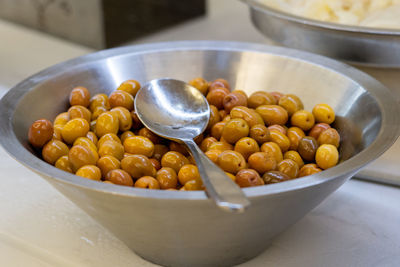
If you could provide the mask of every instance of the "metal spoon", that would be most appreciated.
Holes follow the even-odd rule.
[[[217,166],[202,152],[196,144],[193,139],[202,133],[207,126],[210,114],[210,108],[204,96],[195,88],[181,81],[166,78],[153,80],[148,83],[141,88],[135,97],[135,109],[138,117],[146,127],[155,133],[165,138],[185,144],[189,149],[195,160],[199,170],[200,175],[206,188],[208,194],[220,208],[228,211],[239,212],[243,212],[250,203],[240,188]]]

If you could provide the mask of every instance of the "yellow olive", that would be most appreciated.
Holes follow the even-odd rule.
[[[119,129],[119,122],[118,118],[115,114],[115,113],[109,111],[103,113],[97,118],[96,123],[96,133],[98,137],[100,137],[108,133],[110,133],[117,134]]]
[[[89,179],[99,181],[101,180],[101,172],[99,168],[97,166],[93,165],[87,165],[80,167],[75,174],[78,176],[80,176]]]
[[[61,157],[55,162],[55,167],[64,171],[68,172],[73,173],[72,167],[67,155],[65,155]]]
[[[124,155],[124,146],[121,144],[115,141],[105,141],[99,148],[98,153],[100,157],[102,157],[106,155],[110,155],[113,156],[119,160],[122,160]]]
[[[110,111],[115,113],[115,114],[118,118],[119,126],[119,130],[122,131],[126,131],[130,129],[132,125],[132,118],[129,110],[123,107],[116,107],[110,110]]]
[[[154,145],[148,138],[141,136],[133,136],[125,139],[124,144],[124,148],[127,153],[138,154],[144,155],[148,157],[152,157],[154,152]]]
[[[233,144],[239,140],[240,138],[248,136],[249,132],[249,126],[246,121],[242,119],[236,118],[237,119],[232,119],[226,123],[224,127],[222,132],[222,136],[228,143]]]
[[[69,102],[71,106],[77,105],[81,105],[85,107],[88,107],[90,102],[90,93],[87,88],[80,86],[79,87],[75,87],[71,92],[69,96]]]
[[[60,141],[55,139],[52,139],[43,147],[42,152],[42,156],[45,161],[51,164],[54,164],[59,158],[63,156],[68,155],[69,150],[67,146],[67,145]]]
[[[261,116],[265,124],[269,126],[270,125],[278,124],[279,125],[283,125],[287,122],[288,118],[288,112],[282,107],[278,105],[261,105],[256,108],[256,112]]]
[[[118,159],[113,156],[109,155],[105,155],[105,156],[100,157],[98,161],[97,160],[97,165],[100,169],[103,177],[106,177],[107,173],[112,170],[116,169],[120,169],[120,162]]]
[[[89,131],[89,122],[84,119],[80,118],[76,118],[71,120],[66,124],[64,126],[61,133],[62,133],[62,137],[65,142],[69,144],[73,144],[73,143],[77,138],[81,137],[85,137]]]
[[[146,156],[142,155],[133,155],[125,157],[121,161],[121,168],[132,176],[132,178],[137,179],[143,176],[150,176],[155,177],[156,173],[156,170],[149,159]]]
[[[88,121],[89,122],[91,121],[91,117],[92,115],[90,111],[90,110],[83,106],[77,105],[73,106],[71,106],[68,111],[69,117],[71,119],[78,118],[82,118]]]
[[[121,84],[117,89],[117,90],[121,90],[126,92],[130,94],[131,94],[134,98],[141,87],[140,83],[138,81],[134,80],[128,80],[121,83]]]

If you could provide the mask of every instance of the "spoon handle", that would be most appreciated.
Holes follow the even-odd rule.
[[[204,154],[193,140],[187,139],[189,140],[181,140],[186,144],[195,160],[198,167],[201,178],[208,194],[222,210],[233,212],[243,212],[250,204],[250,202],[240,188],[227,175]]]

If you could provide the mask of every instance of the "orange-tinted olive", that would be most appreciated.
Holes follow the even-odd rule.
[[[224,109],[223,110],[219,110],[219,114],[221,119],[223,120],[229,113]]]
[[[208,148],[208,151],[213,150],[218,150],[222,151],[229,150],[233,150],[233,146],[232,145],[228,143],[223,141],[219,141],[219,142],[212,143]]]
[[[284,153],[284,159],[290,159],[296,162],[300,169],[304,164],[304,162],[300,155],[297,151],[291,150]]]
[[[132,125],[132,118],[129,110],[123,107],[114,107],[114,108],[109,111],[116,113],[115,114],[118,118],[119,126],[119,130],[122,131],[129,131]]]
[[[88,147],[94,150],[95,151],[97,151],[97,147],[96,146],[89,138],[85,137],[80,137],[78,138],[74,141],[73,145],[80,145]]]
[[[129,111],[133,110],[134,106],[134,100],[133,96],[129,93],[121,90],[116,90],[118,91],[115,91],[110,94],[109,99],[110,107],[112,108],[120,106],[125,108],[129,110]]]
[[[123,143],[126,152],[134,154],[139,154],[144,155],[148,157],[152,157],[154,152],[154,144],[147,137],[139,136],[132,136],[134,137],[129,137],[125,139],[124,144]]]
[[[62,141],[62,133],[63,125],[58,124],[53,126],[53,134],[52,138],[55,139]]]
[[[90,104],[89,108],[93,113],[96,108],[97,107],[101,106],[106,108],[108,111],[110,108],[109,99],[107,95],[105,94],[95,94],[90,100]]]
[[[268,130],[270,131],[274,130],[279,132],[283,134],[284,135],[288,134],[287,133],[287,129],[285,127],[287,126],[277,125],[279,124],[276,124],[268,126]]]
[[[218,166],[225,171],[230,173],[235,174],[240,170],[245,168],[246,166],[246,162],[243,156],[238,152],[230,150],[226,150],[219,154],[217,162]]]
[[[131,178],[137,179],[143,176],[151,176],[155,177],[156,173],[156,170],[149,159],[146,156],[142,155],[133,155],[123,158],[121,161],[121,168],[127,172],[133,177]]]
[[[157,172],[160,168],[161,170],[161,164],[158,160],[154,158],[151,158],[149,159],[151,163],[156,170]]]
[[[289,138],[290,144],[290,145],[289,149],[293,150],[297,150],[298,148],[299,143],[302,138],[305,137],[305,134],[303,130],[297,127],[290,127],[287,131],[287,137]]]
[[[338,148],[340,143],[340,136],[336,129],[332,128],[329,128],[321,133],[318,139],[318,143],[319,145],[326,144],[331,144]]]
[[[270,140],[270,133],[268,128],[263,124],[257,124],[252,127],[251,127],[249,132],[249,136],[258,142],[259,145],[261,145],[266,142]]]
[[[70,163],[67,155],[63,155],[65,156],[61,156],[55,163],[55,167],[64,171],[66,171],[72,173],[73,173],[72,167]]]
[[[119,160],[122,160],[124,155],[124,146],[118,142],[114,141],[105,141],[99,148],[98,153],[100,157],[104,156],[109,155],[113,156]]]
[[[91,120],[97,120],[97,119],[100,115],[101,114],[109,110],[106,107],[102,106],[96,106],[98,107],[94,108],[93,112],[91,114]]]
[[[81,137],[85,137],[89,131],[89,123],[84,119],[80,118],[76,118],[71,120],[66,124],[65,124],[62,130],[62,137],[65,142],[69,144],[72,144],[77,138]]]
[[[113,156],[109,155],[105,155],[105,156],[100,157],[98,161],[97,160],[97,165],[100,169],[103,177],[105,177],[109,171],[116,169],[120,169],[120,161],[116,158]]]
[[[89,131],[86,135],[87,138],[89,139],[97,146],[98,139],[95,133],[91,131]]]
[[[194,179],[196,180],[191,180],[185,183],[185,185],[183,187],[185,191],[190,191],[203,190],[203,184],[201,179]]]
[[[314,126],[315,122],[315,120],[313,115],[311,112],[304,110],[299,110],[294,113],[291,118],[291,124],[300,128],[304,131],[308,131],[309,130]]]
[[[262,180],[260,176],[255,170],[251,169],[241,169],[236,175],[236,183],[241,187],[248,187],[264,185],[264,181]]]
[[[280,148],[276,143],[272,142],[266,142],[260,147],[261,151],[267,153],[269,156],[274,158],[277,163],[278,163],[283,160],[283,156],[282,152]]]
[[[324,123],[318,123],[313,126],[313,128],[309,131],[308,135],[315,138],[317,140],[322,132],[332,127],[328,124]]]
[[[246,121],[242,119],[236,118],[237,119],[232,119],[226,123],[224,127],[222,132],[222,136],[228,143],[233,144],[239,140],[240,138],[248,136],[249,132],[249,126]]]
[[[54,164],[59,158],[63,156],[68,155],[69,150],[67,145],[60,141],[60,140],[53,139],[48,142],[45,145],[42,150],[42,156],[45,161],[51,164]]]
[[[253,109],[248,108],[243,106],[238,106],[236,107],[235,107],[231,110],[230,115],[232,119],[239,118],[240,118],[246,121],[249,126],[250,127],[251,127],[257,124],[261,124],[264,125],[264,122],[261,116]]]
[[[108,133],[104,135],[98,140],[97,147],[100,148],[103,143],[107,141],[115,141],[119,143],[121,143],[121,141],[116,134],[112,133]]]
[[[101,172],[99,168],[97,166],[93,165],[87,165],[80,167],[75,174],[78,176],[86,178],[91,180],[100,181],[101,179]]]
[[[230,115],[228,115],[224,117],[221,122],[227,122],[231,120],[232,119]]]
[[[135,97],[137,93],[141,87],[140,83],[138,81],[134,80],[127,80],[122,83],[121,84],[117,89],[118,90],[124,91],[128,93],[134,97]]]
[[[221,120],[221,118],[219,114],[218,109],[216,106],[212,105],[210,105],[210,118],[208,124],[207,129],[211,129],[215,124]]]
[[[156,189],[160,189],[160,185],[158,181],[154,178],[150,176],[144,176],[140,178],[135,182],[134,186],[138,188]]]
[[[195,78],[189,81],[189,84],[199,90],[203,95],[207,95],[208,89],[208,82],[204,79],[200,77],[196,78]]]
[[[289,116],[291,116],[296,112],[299,110],[305,109],[304,108],[304,106],[300,98],[297,96],[293,94],[287,94],[283,96],[282,96],[279,101],[279,105],[283,107],[283,108],[287,110]]]
[[[259,152],[260,150],[258,143],[253,139],[249,137],[243,137],[237,141],[234,147],[234,151],[236,151],[240,153],[245,159],[246,160],[248,159],[250,155],[256,152]]]
[[[122,143],[124,142],[126,138],[131,137],[136,135],[131,131],[127,130],[129,131],[125,131],[120,135],[120,139]]]
[[[70,162],[73,170],[76,170],[85,165],[95,165],[97,162],[98,158],[98,154],[90,148],[79,145],[77,145],[72,147],[69,151],[68,156]]]
[[[299,171],[298,177],[302,177],[314,174],[322,171],[316,164],[312,163],[308,164],[305,164]]]
[[[262,174],[268,171],[275,170],[275,169],[277,165],[275,158],[265,152],[257,152],[253,154],[248,158],[249,167],[257,171],[258,173]]]
[[[188,181],[197,179],[201,179],[200,176],[197,166],[196,166],[192,164],[187,164],[183,166],[182,166],[179,171],[178,174],[178,178],[179,182],[181,185],[185,185]]]
[[[213,81],[209,84],[209,91],[211,91],[217,88],[225,88],[229,90],[230,90],[230,86],[228,82],[224,79],[217,79]]]
[[[289,150],[290,145],[290,141],[288,137],[280,132],[275,130],[271,130],[273,131],[270,131],[270,140],[278,145],[283,153]]]
[[[90,111],[90,110],[83,106],[79,105],[74,105],[76,106],[71,106],[68,110],[69,118],[71,119],[78,118],[82,118],[88,121],[89,122],[91,121],[91,117],[92,115]]]
[[[106,181],[109,181],[114,184],[125,186],[133,186],[134,183],[133,182],[132,178],[129,174],[129,173],[121,169],[115,169],[108,172],[105,178]]]
[[[203,140],[201,143],[200,148],[203,152],[206,152],[211,144],[218,142],[218,140],[216,138],[212,137],[208,137],[204,139]]]
[[[157,171],[156,178],[159,183],[161,189],[167,189],[176,188],[177,186],[178,180],[177,175],[174,169],[168,167],[164,167]]]
[[[219,122],[215,124],[214,124],[212,128],[211,129],[211,136],[216,139],[219,140],[221,138],[223,130],[226,124],[226,122]]]
[[[169,151],[167,146],[160,144],[155,144],[154,146],[154,150],[153,157],[159,161],[161,161],[162,156]]]
[[[53,125],[65,125],[69,120],[69,116],[68,112],[65,112],[58,114],[54,120]]]
[[[132,127],[130,128],[135,129],[139,129],[143,127],[143,125],[137,115],[135,110],[133,110],[132,112],[131,110],[132,123]]]
[[[96,131],[95,131],[98,137],[100,137],[108,133],[110,133],[117,134],[119,130],[119,122],[118,118],[115,113],[109,111],[103,113],[97,118],[96,123]]]
[[[279,171],[269,171],[265,173],[264,172],[263,179],[265,183],[265,184],[269,184],[282,182],[285,181],[290,180],[290,177],[283,173]]]
[[[214,89],[209,91],[206,97],[209,104],[212,105],[213,105],[219,109],[220,109],[224,108],[223,103],[224,98],[230,93],[228,89],[224,88],[216,88]]]
[[[35,147],[41,147],[47,143],[53,136],[53,127],[50,121],[45,119],[40,119],[38,120],[37,120],[30,126],[28,134],[28,139],[31,144]]]
[[[318,144],[314,137],[306,136],[300,140],[298,148],[298,151],[302,158],[307,161],[313,161],[315,158],[315,154],[318,147]]]
[[[85,106],[83,107],[88,107],[90,102],[90,92],[84,87],[81,86],[73,88],[69,96],[69,102],[71,106],[78,105]]]
[[[316,121],[322,123],[330,124],[334,122],[335,118],[335,113],[333,109],[327,104],[318,104],[313,108],[312,113],[314,116]]]
[[[148,129],[147,128],[143,128],[139,130],[138,135],[141,136],[148,138],[153,144],[157,144],[161,143],[162,139],[162,138],[154,133]]]
[[[279,104],[280,98],[284,96],[284,94],[279,92],[273,91],[275,92],[270,92],[270,93],[275,99],[277,104],[278,102]]]
[[[229,113],[233,107],[238,106],[247,106],[247,98],[243,93],[237,92],[234,91],[226,95],[223,100],[223,106],[225,110]]]
[[[256,112],[261,116],[263,120],[266,125],[272,125],[276,124],[283,125],[287,122],[288,118],[288,114],[286,110],[280,106],[278,105],[261,105],[256,108]]]
[[[315,160],[318,166],[323,169],[327,169],[332,167],[335,166],[338,162],[339,158],[339,154],[337,149],[334,145],[328,144],[324,144],[319,147],[318,148],[316,152]]]
[[[172,151],[176,151],[186,156],[189,156],[189,153],[185,146],[176,142],[172,141],[169,144],[169,150]]]
[[[183,155],[181,153],[174,151],[170,151],[163,155],[163,156],[161,160],[161,166],[164,167],[169,167],[173,169],[178,173],[182,166],[189,164],[189,160]]]
[[[280,162],[279,162],[277,166],[277,170],[285,174],[291,178],[296,178],[299,172],[299,167],[296,162],[290,159],[285,159]]]
[[[250,95],[248,99],[248,107],[251,108],[255,109],[260,106],[263,105],[273,105],[277,103],[275,99],[272,95],[267,92],[263,91],[257,91]]]
[[[222,150],[212,149],[214,150],[209,150],[205,152],[206,156],[214,163],[217,164],[218,162],[218,157],[222,152]]]

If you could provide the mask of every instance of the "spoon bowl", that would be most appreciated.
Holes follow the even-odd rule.
[[[195,88],[181,81],[172,79],[165,78],[153,80],[146,84],[137,94],[135,98],[135,109],[140,120],[155,133],[169,139],[180,142],[180,139],[193,139],[202,133],[206,129],[210,115],[210,109],[204,96]]]
[[[210,109],[207,101],[200,91],[186,83],[178,80],[165,78],[153,80],[148,83],[141,88],[135,97],[135,109],[138,117],[146,127],[155,133],[161,136],[184,144],[188,147],[196,162],[199,172],[207,191],[209,197],[211,197],[219,207],[226,211],[237,212],[242,212],[251,204],[240,188],[216,165],[201,151],[193,139],[199,135],[206,129],[210,115]]]

